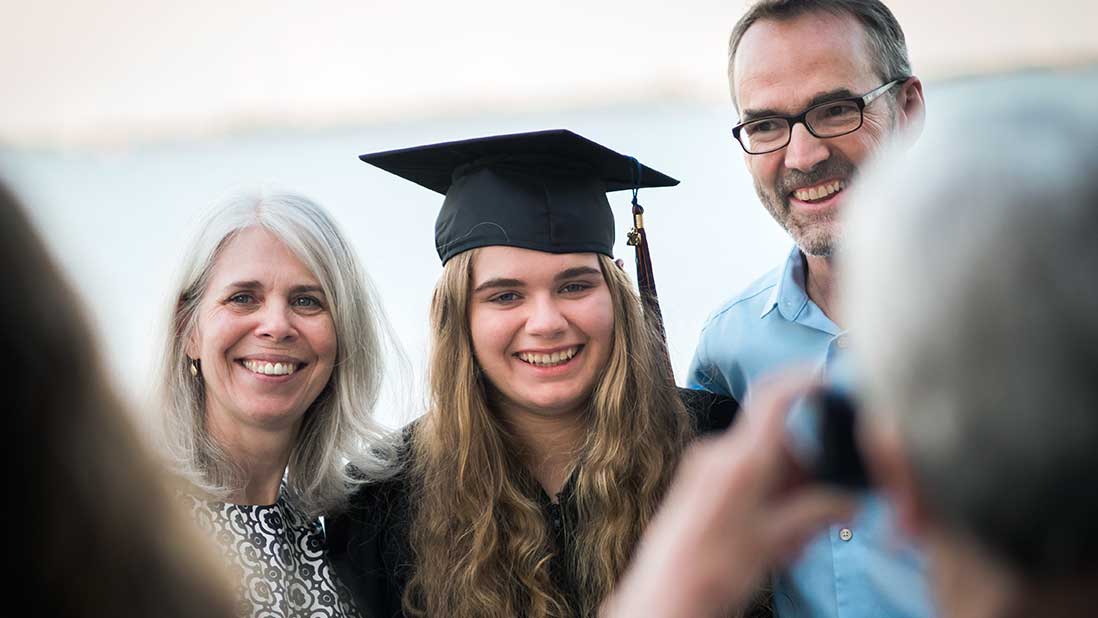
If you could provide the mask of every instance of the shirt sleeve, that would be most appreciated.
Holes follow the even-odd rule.
[[[734,397],[733,393],[716,360],[710,352],[711,340],[714,335],[708,324],[703,328],[689,371],[686,386],[691,389],[709,391],[730,397]]]

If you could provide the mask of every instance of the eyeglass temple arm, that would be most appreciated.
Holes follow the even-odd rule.
[[[863,105],[868,105],[873,101],[889,91],[892,88],[898,84],[906,82],[911,77],[904,77],[895,79],[884,84],[863,96],[862,98]]]

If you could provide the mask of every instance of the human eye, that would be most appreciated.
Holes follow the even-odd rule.
[[[828,115],[835,117],[848,117],[857,115],[858,111],[857,105],[849,101],[843,101],[830,106],[827,111]]]
[[[743,126],[741,141],[750,149],[763,149],[770,150],[782,143],[789,135],[789,126],[786,120],[779,118],[763,118]]]
[[[579,294],[594,287],[591,283],[582,281],[577,281],[573,282],[570,282],[560,287],[560,292],[566,294]]]
[[[322,302],[314,296],[303,295],[295,297],[291,300],[291,305],[296,308],[308,311],[317,311],[324,308]]]
[[[250,305],[258,302],[253,294],[246,292],[238,292],[228,297],[225,302],[236,305]]]
[[[860,110],[855,102],[847,100],[843,100],[821,105],[810,112],[810,121],[813,125],[826,129],[841,129],[848,128],[848,125],[855,124],[860,120]]]
[[[506,291],[494,295],[488,298],[488,301],[495,304],[504,305],[514,304],[522,298],[518,293],[511,291]]]
[[[755,137],[762,136],[779,131],[779,123],[773,119],[765,119],[750,123],[744,126],[743,130],[749,135]]]

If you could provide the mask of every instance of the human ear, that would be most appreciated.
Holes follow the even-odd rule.
[[[912,77],[902,84],[896,98],[897,121],[899,129],[907,134],[908,139],[913,141],[921,134],[925,115],[925,105],[921,81],[916,77]]]
[[[197,325],[189,331],[189,333],[186,337],[187,342],[184,349],[184,352],[191,361],[200,359],[200,337],[197,326]]]

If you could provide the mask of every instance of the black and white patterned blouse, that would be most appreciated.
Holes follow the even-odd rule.
[[[237,582],[238,615],[258,618],[325,617],[358,618],[360,614],[348,589],[339,581],[328,559],[323,529],[319,520],[309,520],[289,501],[284,485],[274,505],[241,505],[205,500],[195,496],[183,495],[199,528],[214,538],[227,561],[231,573]]]

